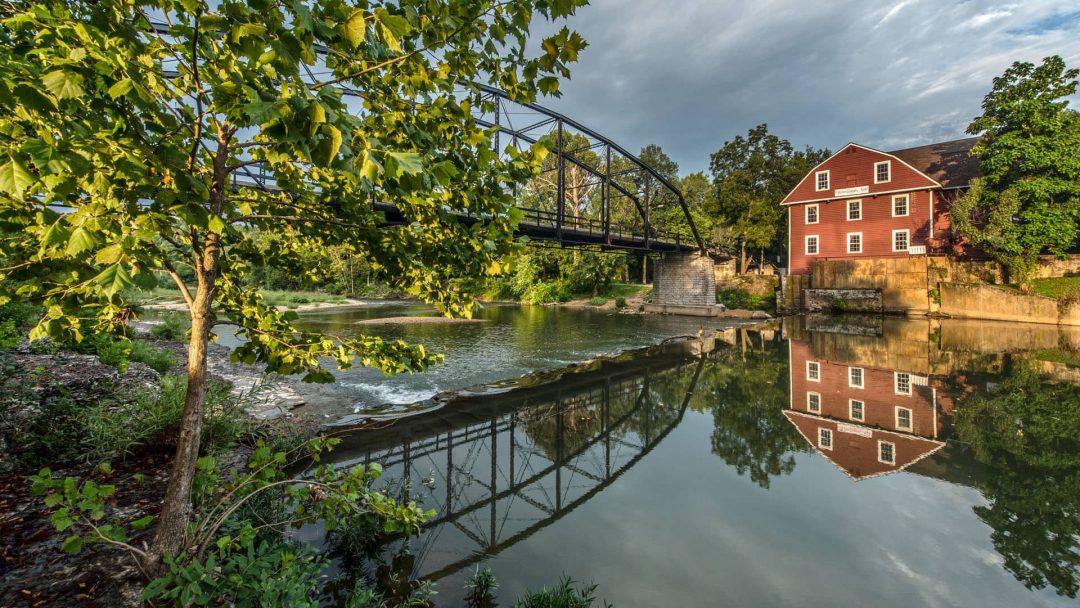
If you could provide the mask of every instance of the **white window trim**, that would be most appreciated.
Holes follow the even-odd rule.
[[[821,367],[819,362],[815,361],[806,361],[806,380],[813,382],[821,382]],[[816,379],[811,377],[810,372],[810,368],[812,364],[817,366],[818,375]]]
[[[805,255],[820,255],[821,243],[819,235],[806,235],[805,240],[804,249]],[[809,252],[809,245],[810,239],[815,239],[816,245],[816,251],[813,253]]]
[[[886,464],[895,465],[896,461],[896,447],[895,443],[879,440],[878,442],[877,457],[879,462]],[[892,460],[884,460],[881,456],[881,449],[883,444],[887,444],[891,446],[892,450]]]
[[[911,373],[899,372],[894,372],[894,394],[899,395],[907,396],[911,396],[912,392],[913,377]],[[908,389],[906,392],[902,392],[899,387],[899,375],[902,373],[906,374],[908,377]]]
[[[909,252],[911,245],[911,238],[909,229],[900,229],[892,231],[892,252]],[[898,249],[896,245],[896,236],[900,233],[906,233],[907,249]]]
[[[887,183],[891,182],[891,163],[890,159],[885,161],[874,162],[874,184]],[[888,168],[888,179],[884,180],[878,180],[878,166],[885,164]]]
[[[851,388],[857,388],[861,389],[865,388],[865,371],[863,368],[853,367],[848,367],[848,386]],[[857,385],[852,383],[852,370],[859,370],[860,374],[860,378],[861,384]]]
[[[817,192],[828,191],[831,186],[831,178],[829,169],[823,171],[819,171],[815,173],[815,191]],[[824,188],[820,188],[820,181],[819,176],[823,174],[826,176],[826,184]]]
[[[805,207],[804,221],[806,225],[815,225],[820,223],[820,210],[818,204],[810,204]],[[811,208],[813,208],[815,217],[815,221],[811,222],[809,218]]]
[[[818,447],[822,449],[832,450],[834,442],[835,436],[832,430],[824,428],[818,428]],[[822,445],[822,439],[827,432],[829,438],[828,446]],[[880,457],[880,450],[879,455]]]
[[[862,199],[856,199],[854,200],[847,200],[845,207],[846,221],[861,221],[863,217]],[[858,205],[858,218],[851,218],[851,206],[852,202]]]
[[[910,214],[912,197],[908,194],[892,195],[892,210],[891,208],[892,217],[908,217]],[[900,198],[906,198],[907,200],[905,207],[905,213],[897,215],[896,210],[896,201]]]
[[[913,431],[913,413],[911,409],[898,406],[895,406],[894,417],[895,427],[897,430],[911,432]],[[906,428],[900,425],[900,411],[907,411],[909,424]]]
[[[859,254],[863,253],[864,248],[863,237],[863,232],[849,232],[846,236],[846,249],[848,254]],[[858,235],[859,239],[859,251],[852,251],[851,246],[851,242],[850,237],[853,235]]]
[[[866,407],[864,401],[855,399],[849,399],[849,418],[856,421],[865,421],[865,411]],[[854,416],[854,403],[859,403],[861,407],[861,414],[858,418]]]
[[[807,411],[813,413],[820,413],[821,409],[821,396],[819,392],[808,391],[807,394],[807,404],[806,402]],[[811,396],[817,396],[818,406],[816,411],[812,408],[811,403]]]

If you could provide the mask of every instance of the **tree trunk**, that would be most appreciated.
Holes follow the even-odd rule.
[[[747,272],[748,260],[746,247],[746,243],[744,240],[740,242],[740,261],[739,274],[744,276]]]
[[[643,254],[642,263],[642,284],[644,285],[648,284],[647,273],[647,266],[648,256]]]
[[[147,555],[145,567],[151,573],[159,571],[164,555],[176,555],[183,549],[185,532],[192,514],[191,491],[196,471],[196,462],[199,456],[206,389],[207,353],[209,334],[212,324],[212,305],[216,288],[217,266],[220,249],[220,235],[209,234],[197,269],[198,287],[191,308],[191,330],[188,348],[187,375],[187,389],[176,450],[161,512],[156,523],[155,535]]]

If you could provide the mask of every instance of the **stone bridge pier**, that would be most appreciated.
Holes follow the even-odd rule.
[[[654,273],[653,303],[645,307],[647,312],[712,316],[721,311],[716,305],[716,296],[714,262],[710,257],[698,253],[672,252],[665,252],[655,266]]]

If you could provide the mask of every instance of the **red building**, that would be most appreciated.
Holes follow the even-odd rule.
[[[900,257],[940,251],[951,244],[949,206],[979,174],[977,160],[969,155],[977,137],[884,153],[852,142],[812,170],[781,203],[788,208],[789,236],[789,273],[808,274],[815,259]]]

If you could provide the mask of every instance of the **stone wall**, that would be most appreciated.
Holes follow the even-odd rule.
[[[846,260],[819,260],[814,263],[811,275],[811,285],[815,289],[879,290],[881,295],[881,311],[890,313],[925,314],[931,312],[927,289],[927,274],[930,260],[924,256],[906,258],[886,258]]]
[[[1080,303],[1062,307],[1056,300],[1036,295],[1029,295],[998,287],[982,285],[969,286],[946,283],[940,283],[940,311],[943,315],[955,317],[1065,325],[1080,325]]]
[[[663,305],[694,306],[714,306],[716,302],[715,277],[712,258],[695,253],[679,253],[669,252],[663,254],[660,261],[654,266],[653,303]]]
[[[797,313],[804,309],[803,294],[810,284],[810,277],[806,275],[785,275],[780,277],[780,282],[776,300],[777,306],[777,311],[782,314]]]
[[[879,313],[883,311],[882,300],[882,291],[875,289],[815,289],[805,289],[804,294],[803,309],[809,312],[862,312]]]

